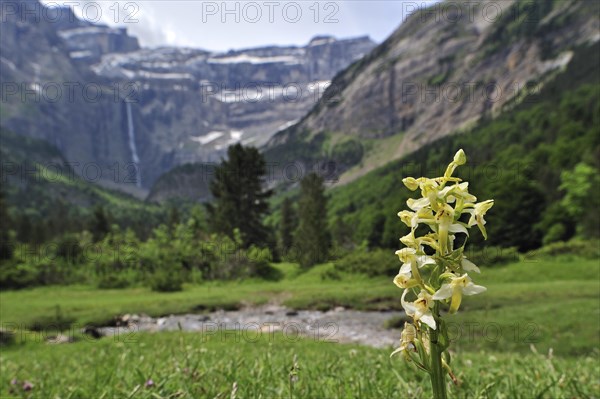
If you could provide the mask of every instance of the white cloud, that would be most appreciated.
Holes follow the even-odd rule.
[[[111,1],[75,0],[73,1],[56,1],[52,3],[78,3],[74,8],[77,15],[96,19],[95,10],[101,9],[101,23],[127,27],[129,32],[138,38],[144,47],[154,47],[164,45],[194,47],[212,50],[223,51],[233,48],[244,48],[268,45],[304,45],[313,37],[320,34],[328,34],[340,37],[368,35],[377,41],[382,41],[397,27],[410,11],[438,0],[407,1],[364,0],[323,2],[301,1],[276,1],[272,2],[254,1],[179,1],[175,0],[131,1]],[[46,4],[52,1],[42,0]]]

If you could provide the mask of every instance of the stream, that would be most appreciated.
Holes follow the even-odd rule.
[[[403,316],[403,312],[380,312],[351,310],[339,307],[325,312],[313,310],[294,310],[276,305],[266,305],[232,311],[220,310],[205,314],[185,314],[154,318],[146,315],[124,315],[119,318],[119,326],[98,328],[102,335],[111,336],[118,334],[123,337],[139,332],[184,331],[195,331],[212,335],[221,335],[225,339],[232,334],[232,330],[241,331],[241,338],[249,341],[256,340],[260,333],[267,334],[282,333],[285,339],[296,340],[302,337],[327,342],[354,343],[376,347],[385,347],[396,346],[400,337],[400,329],[386,329],[385,322],[393,318]]]

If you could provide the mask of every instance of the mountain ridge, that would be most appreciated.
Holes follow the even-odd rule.
[[[392,160],[397,159],[443,136],[470,129],[482,116],[498,116],[506,104],[529,90],[536,90],[555,73],[565,67],[572,57],[572,48],[584,42],[593,42],[600,39],[600,25],[594,15],[598,15],[598,4],[583,2],[566,3],[539,0],[525,3],[501,2],[504,14],[493,21],[481,17],[483,9],[497,2],[485,1],[471,3],[459,13],[454,2],[442,2],[432,8],[415,12],[387,39],[367,56],[338,74],[317,104],[296,124],[275,135],[263,148],[268,160],[275,163],[296,162],[305,168],[321,160],[335,163],[342,184]],[[335,159],[336,146],[351,141],[361,143],[363,155],[350,164]],[[470,99],[469,87],[480,94]],[[438,21],[441,10],[447,10],[447,16]],[[463,89],[453,98],[452,88]],[[486,95],[486,88],[494,89]],[[501,94],[492,96],[494,90]],[[467,15],[475,16],[466,20]]]

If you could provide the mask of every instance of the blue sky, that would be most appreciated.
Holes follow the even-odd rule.
[[[315,35],[328,34],[341,38],[368,35],[379,43],[398,27],[404,18],[417,8],[436,2],[436,0],[398,0],[298,1],[276,0],[254,1],[204,1],[194,0],[108,1],[73,0],[69,2],[79,16],[93,22],[97,21],[114,26],[125,26],[134,35],[138,37],[142,45],[148,47],[171,45],[201,48],[216,51],[260,46],[272,44],[281,45],[304,45]],[[43,0],[46,4],[66,2]]]

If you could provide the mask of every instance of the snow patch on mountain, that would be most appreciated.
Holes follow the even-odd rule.
[[[201,145],[205,145],[210,143],[218,139],[224,135],[224,133],[222,132],[217,131],[213,131],[203,136],[191,137],[191,140],[200,143]]]
[[[238,54],[238,55],[227,57],[214,57],[208,59],[208,63],[219,64],[230,64],[241,63],[258,64],[279,63],[283,63],[289,65],[300,64],[301,62],[297,57],[284,55],[282,56],[267,56],[263,57],[257,56],[253,56],[246,54]]]

